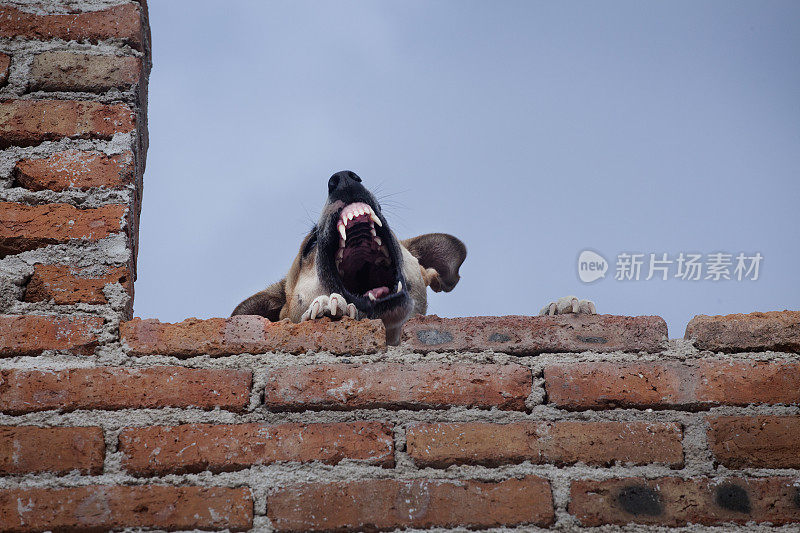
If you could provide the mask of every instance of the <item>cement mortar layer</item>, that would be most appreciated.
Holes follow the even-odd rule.
[[[25,12],[42,15],[49,14],[64,14],[73,13],[77,11],[93,11],[105,9],[119,5],[129,3],[129,0],[48,0],[46,3],[41,0],[3,0],[1,4],[15,7]]]
[[[114,89],[101,93],[77,91],[39,91],[29,92],[30,72],[34,58],[38,54],[51,51],[79,52],[94,55],[132,56],[146,60],[144,53],[133,48],[126,44],[112,40],[107,40],[94,44],[54,39],[45,41],[13,39],[0,39],[0,51],[12,57],[7,84],[0,88],[0,99],[46,99],[91,100],[103,103],[116,103],[123,102],[135,107],[138,102],[136,88],[126,90]]]

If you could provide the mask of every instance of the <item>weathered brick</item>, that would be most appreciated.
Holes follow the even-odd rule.
[[[127,206],[116,204],[87,209],[79,209],[69,204],[49,204],[33,206],[10,202],[0,202],[0,257],[25,251],[56,243],[65,243],[71,240],[96,241],[123,230],[126,226]]]
[[[672,477],[653,479],[631,478],[601,481],[579,480],[572,483],[568,511],[579,519],[580,523],[585,526],[635,523],[668,526],[681,526],[689,523],[712,525],[728,523],[769,522],[778,525],[800,521],[800,506],[798,502],[798,488],[793,478],[730,478],[718,479],[700,478],[684,479]]]
[[[34,191],[47,190],[61,191],[71,188],[85,190],[96,187],[121,188],[133,182],[134,169],[132,152],[128,151],[112,156],[108,156],[98,151],[65,150],[45,158],[20,160],[16,165],[14,170],[15,184]]]
[[[102,92],[113,88],[128,89],[139,81],[141,73],[141,59],[129,56],[100,55],[60,51],[40,53],[34,57],[30,72],[31,90],[60,91],[79,91]]]
[[[123,104],[104,104],[88,101],[44,100],[11,100],[0,103],[0,148],[5,148],[12,145],[27,146],[62,138],[94,138],[109,139],[116,133],[125,133],[133,131],[135,127],[135,116],[131,109]]]
[[[696,403],[695,392],[696,376],[692,368],[678,363],[624,362],[626,363],[593,362],[546,365],[544,369],[545,385],[549,402],[561,407],[572,409],[628,407],[650,407],[659,408],[690,405]]]
[[[226,318],[215,318],[204,320],[192,318],[179,323],[162,323],[157,320],[135,318],[131,321],[122,323],[120,328],[122,336],[134,355],[160,354],[181,357],[188,357],[205,354],[215,356],[248,353],[284,352],[297,354],[311,351],[327,351],[339,355],[357,355],[373,353],[384,350],[386,345],[383,324],[378,320],[354,320],[347,317],[335,322],[325,319],[294,324],[286,320],[274,323],[261,317],[243,315]]]
[[[38,355],[45,350],[68,350],[74,353],[83,354],[91,354],[98,341],[96,333],[103,324],[103,318],[94,316],[55,316],[33,315],[0,315],[0,357],[27,355]]]
[[[64,265],[45,265],[37,264],[34,269],[34,273],[27,286],[24,299],[29,302],[44,301],[52,301],[57,304],[74,304],[79,303],[102,304],[109,303],[102,289],[108,284],[119,283],[130,293],[130,270],[126,267],[111,267],[100,265],[92,267],[81,268]]]
[[[553,503],[549,483],[541,478],[529,476],[521,479],[510,479],[500,482],[482,482],[471,480],[373,480],[348,482],[300,484],[282,489],[267,497],[267,514],[277,531],[313,531],[380,530],[400,528],[462,527],[479,528],[533,524],[546,527],[554,522]]]
[[[489,408],[494,407],[507,410],[525,410],[524,402],[532,389],[532,376],[530,370],[520,365],[419,363],[415,364],[388,363],[360,364],[329,364],[286,367],[271,369],[267,373],[264,403],[268,408],[278,410],[331,409],[365,409],[376,408],[399,409],[438,409],[460,406]]]
[[[128,3],[102,10],[65,14],[39,14],[31,13],[9,6],[0,6],[0,37],[7,38],[19,37],[39,40],[58,39],[96,42],[108,39],[120,40],[138,49],[142,49],[143,37],[139,6],[135,3]]]
[[[126,429],[121,432],[119,450],[125,454],[122,461],[124,468],[136,474],[151,476],[172,473],[191,473],[209,470],[213,472],[234,471],[256,465],[265,465],[283,461],[302,462],[318,461],[328,464],[335,464],[345,459],[358,460],[381,466],[394,466],[392,426],[378,422],[350,422],[346,423],[294,424],[269,425],[259,424],[195,424]]]
[[[76,469],[83,474],[96,475],[102,473],[105,449],[103,430],[98,427],[61,427],[47,428],[28,426],[0,426],[0,474],[7,475],[47,472],[64,474]]]
[[[720,416],[707,418],[709,424],[708,439],[709,445],[717,461],[729,468],[761,467],[766,468],[800,468],[800,416]]]
[[[407,428],[407,452],[417,465],[443,468],[455,464],[477,464],[491,466],[520,462],[568,464],[579,462],[594,465],[664,463],[677,468],[683,465],[682,428],[675,423],[558,421],[554,422],[524,422],[500,424],[482,422],[414,424]]]
[[[712,316],[700,315],[694,317],[686,327],[685,339],[693,339],[696,347],[703,350],[730,352],[773,350],[777,351],[800,352],[800,311],[777,311],[773,312],[756,312],[748,314],[736,314]]]
[[[10,532],[61,531],[102,531],[127,528],[153,528],[171,530],[215,529],[246,530],[252,528],[253,502],[249,489],[243,488],[144,485],[140,486],[94,486],[66,488],[20,488],[0,490],[0,530]]]
[[[524,316],[447,318],[432,315],[414,317],[403,328],[403,346],[418,352],[437,351],[472,351],[491,350],[523,356],[534,355],[544,352],[618,351],[637,352],[641,351],[656,352],[662,349],[667,339],[667,324],[661,317],[653,316],[632,317],[608,315],[563,315],[535,317]]]
[[[753,403],[800,403],[800,363],[775,361],[763,362],[728,360],[703,360],[695,366],[676,362],[632,362],[620,363],[602,362],[553,364],[544,367],[545,386],[549,401],[557,406],[569,409],[649,408],[707,408],[714,405],[747,405]]]
[[[6,84],[8,80],[11,57],[6,54],[0,53],[0,87]]]
[[[697,385],[697,395],[701,401],[712,404],[739,405],[743,406],[751,404],[800,404],[800,361],[775,361],[763,362],[740,360],[702,360],[699,364],[699,381]]]
[[[117,367],[99,367],[62,370],[31,370],[13,369],[0,371],[0,411],[15,414],[55,409],[65,411],[80,409],[108,409],[182,407],[196,407],[204,409],[219,408],[241,412],[248,404],[252,377],[251,371],[220,369],[192,369],[180,367],[157,367],[139,368]]]

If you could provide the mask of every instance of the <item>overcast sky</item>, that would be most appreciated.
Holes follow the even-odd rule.
[[[429,232],[449,232],[465,241],[469,253],[455,291],[430,298],[429,313],[450,316],[534,314],[548,301],[570,293],[594,300],[600,313],[664,316],[672,337],[681,337],[691,316],[800,308],[800,216],[800,3],[795,1],[545,2],[521,1],[227,1],[170,0],[150,3],[154,66],[149,87],[150,146],[144,182],[135,315],[164,321],[227,316],[241,300],[284,276],[325,200],[329,175],[344,168],[355,171],[383,200],[389,224],[401,238]],[[659,273],[646,282],[651,254],[676,261],[679,254],[702,254],[701,280],[676,279],[677,261],[667,265],[668,282]],[[589,248],[609,262],[605,277],[587,285],[578,278],[578,254]],[[622,253],[644,254],[640,280],[615,280]],[[736,255],[762,256],[757,280],[735,280]],[[730,280],[706,280],[711,253],[731,254]]]

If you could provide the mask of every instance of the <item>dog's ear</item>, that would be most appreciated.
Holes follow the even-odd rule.
[[[280,320],[280,313],[282,308],[286,302],[285,285],[285,278],[271,285],[264,290],[257,293],[240,303],[234,310],[231,316],[240,315],[259,315],[268,318],[271,322],[276,322]]]
[[[435,292],[450,292],[460,280],[459,269],[467,254],[466,247],[462,241],[451,235],[442,233],[431,233],[422,235],[402,241],[401,244],[407,248],[411,254],[415,256],[423,268],[423,277],[426,284]]]

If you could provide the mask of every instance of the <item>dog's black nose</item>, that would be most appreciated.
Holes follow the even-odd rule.
[[[343,190],[348,188],[354,183],[361,183],[361,178],[353,172],[345,170],[347,171],[341,171],[336,173],[330,177],[328,185],[329,190],[329,194],[337,190]]]

